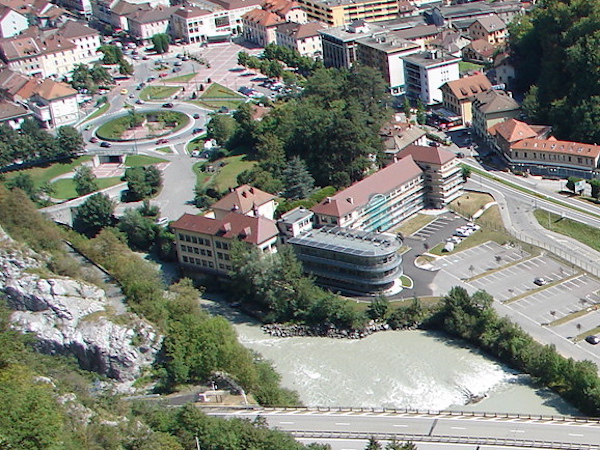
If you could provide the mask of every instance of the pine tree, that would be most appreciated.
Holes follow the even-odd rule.
[[[284,197],[293,200],[307,198],[311,194],[314,189],[314,179],[308,170],[304,161],[298,157],[293,157],[288,163],[287,167],[283,170],[283,179],[285,188]]]

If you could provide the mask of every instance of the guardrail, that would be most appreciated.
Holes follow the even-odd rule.
[[[331,407],[327,406],[323,407],[319,406],[313,407],[264,407],[249,405],[242,405],[238,406],[211,406],[220,410],[227,409],[238,409],[253,410],[259,415],[261,411],[268,412],[280,411],[285,412],[295,411],[318,412],[341,413],[361,413],[386,414],[430,416],[467,417],[475,417],[501,419],[514,419],[538,421],[543,421],[587,423],[600,424],[600,418],[577,416],[562,416],[546,415],[511,413],[501,413],[469,411],[431,410],[425,410],[397,408],[353,407]]]
[[[346,432],[341,433],[335,432],[315,432],[293,431],[286,431],[295,437],[311,439],[342,439],[365,440],[372,438],[382,441],[395,439],[396,441],[407,442],[429,442],[442,443],[515,447],[541,449],[588,450],[600,450],[600,445],[596,444],[573,444],[561,442],[544,441],[520,439],[502,438],[464,437],[459,436],[410,434],[374,433]]]

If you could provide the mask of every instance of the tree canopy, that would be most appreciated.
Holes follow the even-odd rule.
[[[560,138],[590,143],[600,142],[600,129],[597,125],[600,119],[600,0],[545,0],[539,2],[530,15],[518,17],[510,26],[510,45],[517,69],[519,88],[528,91],[524,101],[524,109],[533,122],[553,125],[555,135]]]
[[[154,35],[151,39],[154,46],[154,49],[157,53],[162,54],[168,52],[170,41],[170,36],[165,33],[159,33]]]

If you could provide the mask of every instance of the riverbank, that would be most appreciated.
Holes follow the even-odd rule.
[[[375,323],[370,324],[362,330],[340,329],[333,326],[324,325],[316,326],[312,326],[293,324],[289,325],[273,323],[275,324],[266,324],[261,327],[262,331],[274,337],[324,337],[338,339],[361,339],[379,331],[386,331],[390,329],[389,324]]]

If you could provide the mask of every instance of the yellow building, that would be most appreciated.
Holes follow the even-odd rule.
[[[309,19],[324,23],[331,27],[340,26],[361,19],[373,22],[396,19],[401,12],[399,0],[324,0],[320,1],[314,0],[296,0],[305,10]]]

